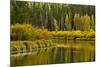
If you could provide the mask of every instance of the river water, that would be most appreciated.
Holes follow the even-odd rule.
[[[63,45],[66,47],[56,47],[42,48],[34,50],[34,52],[23,53],[15,55],[11,55],[11,65],[14,66],[21,66],[25,65],[23,66],[30,65],[35,65],[48,64],[52,64],[65,63],[69,63],[84,62],[90,62],[95,61],[95,42],[93,41],[70,41],[72,40],[68,41],[63,41],[59,40],[61,41],[57,40],[59,41],[55,40],[57,41],[53,41],[59,45]]]

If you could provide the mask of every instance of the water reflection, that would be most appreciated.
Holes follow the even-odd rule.
[[[84,62],[95,61],[95,45],[94,41],[78,41],[74,42],[72,41],[68,41],[65,45],[64,41],[62,41],[58,43],[67,47],[55,47],[42,49],[42,48],[37,50],[37,51],[24,54],[17,55],[15,56],[11,56],[11,65],[15,65],[13,66],[19,65],[17,66],[22,65],[33,65],[48,64],[52,64],[63,63],[67,63],[80,62]],[[58,41],[53,41],[56,42]]]

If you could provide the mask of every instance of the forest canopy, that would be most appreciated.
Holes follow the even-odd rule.
[[[21,1],[11,0],[11,24],[15,24],[18,23],[22,24],[24,23],[28,24],[32,24],[33,27],[37,27],[44,28],[48,29],[49,31],[53,31],[57,30],[55,31],[71,30],[79,30],[84,31],[95,30],[95,6],[89,5],[81,5],[71,4],[55,3],[51,3],[37,2]]]

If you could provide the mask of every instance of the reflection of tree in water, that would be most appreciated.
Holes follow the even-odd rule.
[[[95,61],[95,50],[93,49],[94,47],[93,43],[94,45],[94,43],[79,42],[75,41],[77,42],[69,41],[68,41],[66,46],[73,46],[71,47],[67,47],[59,48],[61,47],[57,48],[59,47],[49,48],[47,48],[43,49],[45,48],[41,49],[43,48],[38,49],[38,50],[35,54],[34,52],[31,54],[22,55],[14,57],[13,58],[12,56],[13,60],[11,60],[11,62],[14,66],[14,64],[17,65],[22,65],[26,64],[24,65],[33,64],[33,65],[40,64],[47,64],[62,63],[69,63],[78,62],[91,61]],[[85,46],[88,45],[88,47]],[[63,41],[62,43],[64,43]],[[86,61],[85,59],[86,57]],[[80,48],[77,48],[78,47]]]

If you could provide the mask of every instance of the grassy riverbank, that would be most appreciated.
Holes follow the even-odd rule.
[[[45,40],[54,38],[61,39],[59,38],[64,38],[65,40],[68,39],[72,39],[77,40],[75,39],[84,40],[96,40],[94,39],[95,37],[95,31],[92,30],[88,31],[73,30],[67,31],[48,31],[47,29],[43,28],[34,27],[30,24],[14,24],[16,25],[11,25],[11,40],[14,41],[21,40],[22,41],[26,41],[24,40],[29,41],[38,40],[45,39]]]
[[[78,41],[77,39],[76,43],[74,40],[68,40],[68,43],[66,40],[66,44],[64,40],[63,41],[59,40],[61,42],[59,43],[57,39],[57,41],[47,40],[37,40],[35,41],[11,41],[11,54],[13,55],[14,54],[23,53],[30,52],[34,52],[34,50],[43,49],[52,48],[56,48],[54,47],[59,48],[67,48],[77,50],[83,49],[83,50],[87,49],[85,50],[89,49],[90,51],[90,49],[92,50],[96,49],[92,47],[95,45],[87,45],[90,47],[86,47],[85,44],[83,45],[79,44],[83,42],[84,43],[84,41]],[[94,42],[92,41],[86,41],[89,43],[90,42]],[[74,44],[73,45],[73,43],[74,43]]]
[[[30,24],[14,24],[16,25],[11,25],[11,52],[16,52],[14,51],[21,52],[19,51],[23,52],[32,51],[33,49],[40,48],[50,47],[55,46],[55,43],[51,41],[54,40],[62,40],[66,41],[68,40],[72,40],[77,41],[75,40],[80,41],[78,40],[87,41],[94,41],[95,39],[95,31],[92,30],[88,31],[72,30],[68,31],[62,30],[64,31],[48,31],[47,29],[43,28],[34,27]]]
[[[95,40],[95,32],[93,31],[53,31],[48,33],[51,35],[51,38],[58,39],[72,40],[88,40],[86,41],[91,40]]]
[[[55,46],[54,43],[53,44],[51,40],[39,40],[35,41],[11,41],[10,45],[11,43],[11,54],[12,54],[16,53],[14,54],[18,53],[23,52],[21,53],[25,52],[29,52],[34,50],[35,49],[42,48],[46,48],[50,47]]]

